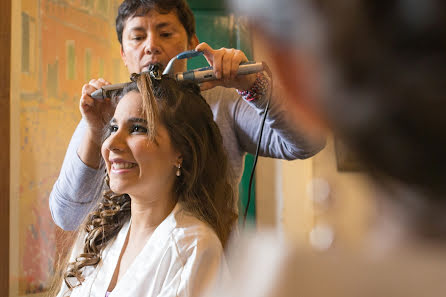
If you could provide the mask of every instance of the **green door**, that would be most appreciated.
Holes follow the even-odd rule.
[[[241,50],[245,53],[249,60],[252,60],[252,50],[251,39],[247,30],[243,25],[242,27],[236,18],[225,10],[224,1],[218,0],[208,1],[210,0],[187,0],[196,18],[196,25],[197,35],[200,41],[208,43],[212,48],[217,49],[222,47],[231,48],[236,48]],[[248,199],[249,181],[254,159],[252,155],[248,154],[245,159],[245,168],[241,182],[239,186],[239,212],[241,221],[246,205]],[[255,178],[252,186],[250,207],[248,211],[247,220],[250,224],[255,224]],[[188,69],[193,69],[201,67],[208,66],[207,62],[203,56],[189,60]]]

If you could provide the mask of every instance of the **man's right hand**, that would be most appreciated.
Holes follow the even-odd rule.
[[[97,79],[92,79],[89,83],[84,85],[82,89],[82,95],[80,99],[80,111],[84,119],[87,123],[90,129],[90,133],[96,134],[100,137],[106,124],[110,121],[111,117],[113,116],[114,108],[111,102],[110,97],[102,100],[93,99],[90,95],[95,91],[106,85],[110,85],[110,83],[102,78]]]
[[[110,98],[102,99],[100,100],[94,99],[90,96],[93,92],[110,83],[102,78],[91,80],[89,83],[84,85],[82,89],[82,95],[80,101],[80,111],[84,120],[86,121],[88,128],[84,135],[77,152],[79,157],[86,166],[97,169],[100,165],[101,155],[101,141],[105,125],[109,122],[113,115],[114,111],[114,107]]]

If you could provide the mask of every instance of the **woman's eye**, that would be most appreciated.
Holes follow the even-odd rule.
[[[159,35],[162,37],[169,37],[173,34],[169,32],[168,32],[164,32]]]
[[[144,127],[139,125],[136,125],[132,127],[131,132],[134,133],[147,133],[147,128]]]
[[[112,133],[117,131],[118,130],[118,126],[116,125],[112,125],[109,127],[109,131]]]

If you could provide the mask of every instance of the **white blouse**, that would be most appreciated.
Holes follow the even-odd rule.
[[[206,224],[185,212],[178,203],[169,216],[159,225],[123,276],[108,297],[163,297],[172,296],[197,297],[216,282],[229,276],[221,243],[213,230]],[[104,249],[101,260],[96,268],[88,267],[83,271],[84,281],[81,286],[74,288],[70,295],[64,282],[57,297],[69,296],[74,297],[104,297],[113,275],[130,226],[130,220],[122,228],[114,240]],[[81,253],[83,246],[83,236],[80,236],[75,245],[70,260],[71,261]]]

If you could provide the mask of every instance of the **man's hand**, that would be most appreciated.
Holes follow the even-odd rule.
[[[100,165],[101,155],[101,142],[103,130],[105,126],[110,120],[114,112],[114,106],[113,106],[110,98],[102,99],[101,100],[93,99],[90,95],[95,91],[103,86],[111,84],[102,78],[91,80],[89,83],[84,85],[82,89],[82,95],[80,99],[80,110],[83,118],[87,123],[88,127],[77,151],[79,157],[86,166],[93,168],[98,169]]]
[[[108,98],[101,100],[93,99],[90,95],[95,91],[106,85],[109,85],[110,83],[102,78],[97,79],[92,79],[89,83],[84,85],[82,89],[82,95],[80,99],[80,111],[83,117],[87,123],[90,129],[90,133],[96,134],[97,136],[101,136],[104,127],[110,120],[113,114],[114,110],[110,98]]]
[[[248,60],[245,54],[241,50],[223,48],[216,50],[212,49],[207,43],[201,43],[194,49],[203,52],[206,59],[213,68],[215,75],[218,80],[214,81],[205,82],[201,84],[201,90],[205,90],[210,89],[216,86],[222,86],[230,88],[235,88],[241,90],[247,90],[251,88],[254,83],[256,78],[256,74],[243,75],[237,76],[237,73],[240,63],[247,62]]]

